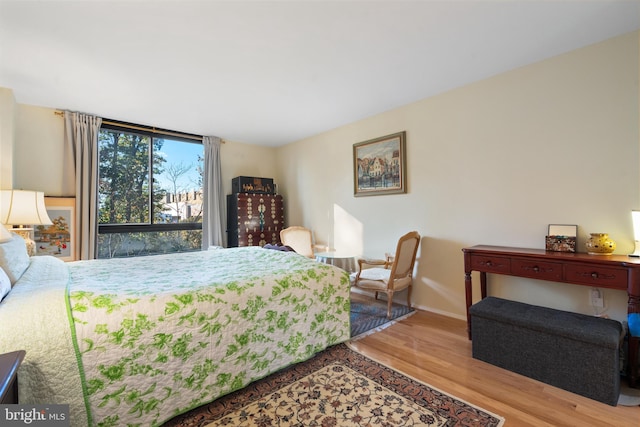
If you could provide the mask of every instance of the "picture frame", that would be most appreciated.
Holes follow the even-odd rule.
[[[545,250],[557,252],[576,252],[577,225],[561,224],[549,224],[547,235],[545,238]]]
[[[353,144],[354,193],[354,197],[407,193],[406,176],[406,131],[400,132]]]
[[[75,230],[75,198],[69,197],[45,197],[45,206],[48,214],[53,223],[52,225],[39,225],[34,228],[34,240],[36,244],[36,256],[45,255],[53,256],[64,261],[72,261],[76,260]]]

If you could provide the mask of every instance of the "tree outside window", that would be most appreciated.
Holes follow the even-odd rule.
[[[99,137],[99,175],[98,186],[99,201],[98,258],[107,258],[200,250],[202,238],[202,174],[203,146],[198,142],[160,134],[156,131],[132,131],[123,127],[103,125]]]

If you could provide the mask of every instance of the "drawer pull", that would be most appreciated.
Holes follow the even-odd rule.
[[[616,274],[601,274],[597,272],[585,272],[579,275],[585,278],[587,278],[603,280],[613,280],[616,278]]]
[[[531,271],[535,273],[545,272],[546,270],[536,265],[534,266],[529,266],[525,265],[520,268],[524,271]]]
[[[501,272],[509,270],[509,260],[499,257],[491,258],[493,257],[480,257],[476,258],[474,257],[471,261],[473,266],[477,267],[477,269],[481,271],[494,272]]]

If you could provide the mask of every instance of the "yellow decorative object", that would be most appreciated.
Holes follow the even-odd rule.
[[[611,255],[615,251],[616,247],[616,242],[610,239],[607,233],[590,233],[591,237],[587,240],[586,244],[586,248],[588,253],[594,255]]]

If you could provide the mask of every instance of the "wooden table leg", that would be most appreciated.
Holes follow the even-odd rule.
[[[471,340],[471,321],[469,313],[469,309],[472,304],[472,283],[471,272],[465,272],[465,287],[466,309],[467,325],[468,339]]]
[[[480,278],[481,286],[480,284],[481,290],[481,297],[482,299],[486,298],[487,294],[487,273],[485,272],[480,272]]]

